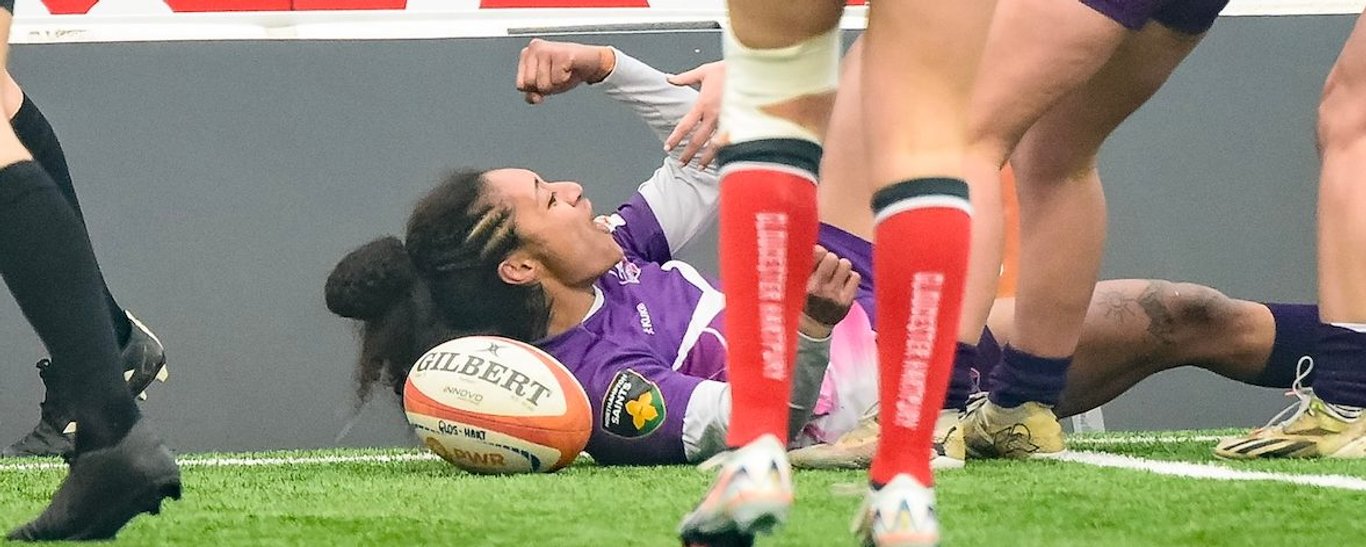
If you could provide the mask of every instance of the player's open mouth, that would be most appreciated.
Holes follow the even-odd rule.
[[[593,218],[592,222],[595,228],[604,233],[609,234],[613,231],[608,216],[604,215],[600,215]]]

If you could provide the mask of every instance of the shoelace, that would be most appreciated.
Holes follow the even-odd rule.
[[[968,399],[967,406],[967,411],[970,412],[976,408],[986,403],[990,392],[984,391],[978,391],[971,394]]]
[[[1309,409],[1313,395],[1313,389],[1303,384],[1313,370],[1314,364],[1312,357],[1305,355],[1300,358],[1296,366],[1296,375],[1291,388],[1285,395],[1294,397],[1298,400],[1286,408],[1272,418],[1263,428],[1269,428],[1288,424],[1296,420]]]

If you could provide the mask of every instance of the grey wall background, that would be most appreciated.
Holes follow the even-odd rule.
[[[331,446],[354,408],[350,370],[355,348],[352,326],[325,311],[320,290],[326,275],[344,252],[377,236],[399,232],[410,206],[448,167],[524,165],[552,178],[581,180],[603,205],[626,195],[659,164],[660,150],[652,135],[629,114],[592,90],[581,90],[530,108],[512,88],[515,63],[525,38],[424,41],[95,44],[15,46],[11,65],[24,87],[46,110],[65,144],[94,242],[114,294],[165,339],[172,369],[171,384],[157,387],[144,407],[181,451],[234,450]],[[1345,17],[1226,18],[1160,94],[1113,137],[1102,163],[1113,215],[1106,276],[1176,278],[1211,284],[1233,295],[1257,299],[1310,301],[1314,296],[1314,205],[1317,165],[1312,146],[1315,109],[1322,82],[1353,20]],[[1111,429],[1255,426],[1282,406],[1280,394],[1230,383],[1198,371],[1176,371],[1149,381],[1104,409]],[[42,388],[29,365],[44,352],[10,299],[0,299],[0,360],[8,369],[0,389],[0,440],[7,443],[33,425]],[[666,70],[679,71],[720,56],[716,33],[575,37],[614,45]],[[409,443],[406,425],[388,397],[380,395],[361,415],[344,446]],[[704,269],[714,269],[714,247],[705,246],[690,255]]]

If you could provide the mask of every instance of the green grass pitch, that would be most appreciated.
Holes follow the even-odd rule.
[[[184,456],[185,500],[169,503],[160,517],[139,517],[118,537],[121,543],[144,545],[292,545],[659,546],[678,545],[672,533],[679,519],[706,487],[712,477],[691,467],[603,468],[585,462],[553,475],[499,477],[471,476],[413,450],[333,450],[329,451]],[[1366,491],[1308,486],[1275,481],[1215,480],[1165,476],[1137,470],[1101,468],[1079,463],[971,461],[966,469],[940,473],[938,491],[945,545],[1237,545],[1350,544],[1366,537],[1366,521],[1360,518]],[[1162,442],[1145,442],[1115,435],[1073,437],[1072,449],[1128,455],[1150,460],[1190,462],[1285,475],[1335,475],[1366,480],[1366,461],[1215,462],[1206,437],[1221,432],[1190,432],[1186,439],[1166,433]],[[846,529],[860,498],[839,493],[841,484],[862,484],[864,474],[852,472],[798,472],[798,502],[788,526],[759,545],[786,546],[854,545]],[[0,515],[9,527],[38,513],[65,472],[53,460],[0,461]],[[260,465],[206,461],[212,458],[276,459]]]

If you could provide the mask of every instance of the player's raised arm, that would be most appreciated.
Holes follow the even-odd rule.
[[[705,114],[719,108],[718,83],[707,77],[701,94],[684,84],[694,80],[702,82],[705,75],[717,73],[702,67],[683,73],[693,75],[680,81],[615,49],[617,65],[603,81],[601,86],[605,94],[632,108],[663,141],[670,155],[653,175],[640,186],[639,195],[666,236],[671,256],[689,244],[715,221],[719,196],[719,180],[715,168],[708,166],[712,149],[693,142],[691,137],[708,142],[715,127],[708,129],[706,121],[715,117]],[[691,127],[704,119],[695,130]],[[693,161],[700,150],[702,155]]]
[[[661,139],[684,145],[673,147],[673,152],[617,213],[602,220],[613,228],[618,240],[628,252],[649,261],[665,263],[714,222],[719,193],[716,169],[685,163],[681,156],[698,151],[686,139],[669,137],[684,120],[694,114],[699,93],[688,86],[672,84],[668,75],[614,48],[536,39],[531,41],[522,53],[517,73],[517,89],[525,93],[529,103],[540,104],[546,96],[565,92],[583,83],[594,84],[607,96],[631,108]],[[710,136],[710,132],[699,130],[692,134]]]
[[[540,104],[548,96],[568,91],[583,83],[598,84],[605,95],[628,106],[664,141],[693,108],[699,92],[689,87],[670,83],[669,75],[612,47],[533,39],[522,52],[516,78],[517,89],[525,93],[528,104]]]

